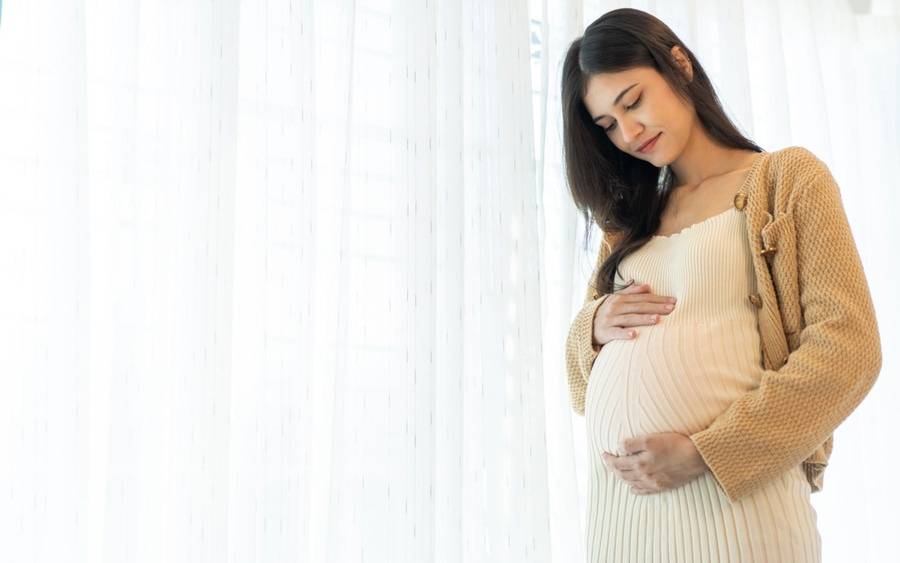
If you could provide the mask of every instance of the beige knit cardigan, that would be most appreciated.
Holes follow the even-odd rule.
[[[813,493],[822,489],[823,474],[832,450],[834,429],[858,406],[873,385],[881,369],[881,344],[875,312],[864,272],[836,182],[827,166],[809,150],[796,145],[757,156],[740,191],[735,194],[733,205],[746,213],[747,232],[753,252],[756,291],[746,297],[756,307],[764,372],[759,386],[732,403],[709,427],[689,436],[730,501],[737,501],[776,476],[801,462]],[[616,231],[602,234],[600,249],[583,305],[571,324],[566,343],[566,361],[571,404],[574,411],[584,416],[586,383],[601,346],[592,345],[593,314],[609,294],[600,295],[592,285],[599,267],[621,238]]]

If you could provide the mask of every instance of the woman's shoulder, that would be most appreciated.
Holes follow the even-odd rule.
[[[771,152],[772,166],[777,174],[776,177],[786,180],[799,178],[808,179],[830,172],[826,162],[806,147],[796,145],[792,145]]]
[[[793,145],[770,152],[770,158],[769,173],[772,186],[776,192],[781,192],[781,199],[793,200],[802,194],[820,187],[836,185],[835,179],[825,161],[808,148],[797,145]]]

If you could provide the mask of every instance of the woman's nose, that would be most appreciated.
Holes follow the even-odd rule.
[[[622,131],[623,142],[630,147],[639,139],[643,127],[636,123],[634,125],[624,122],[620,122],[620,126]]]

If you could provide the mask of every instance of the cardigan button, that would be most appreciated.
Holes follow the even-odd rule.
[[[747,197],[743,192],[738,192],[734,197],[734,205],[738,210],[743,210],[746,204]]]
[[[748,298],[752,304],[753,303],[758,308],[762,306],[762,301],[759,295],[755,293],[749,295]]]
[[[764,256],[771,253],[773,253],[778,249],[774,246],[770,246],[772,247],[766,247],[760,250],[759,249],[759,254]]]

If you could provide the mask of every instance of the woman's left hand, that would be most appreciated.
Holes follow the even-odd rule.
[[[675,432],[649,434],[633,438],[627,438],[622,441],[620,447],[628,455],[615,455],[604,452],[602,456],[604,463],[631,486],[631,490],[637,494],[649,494],[674,489],[698,477],[706,471],[708,467],[692,441],[687,435]]]

